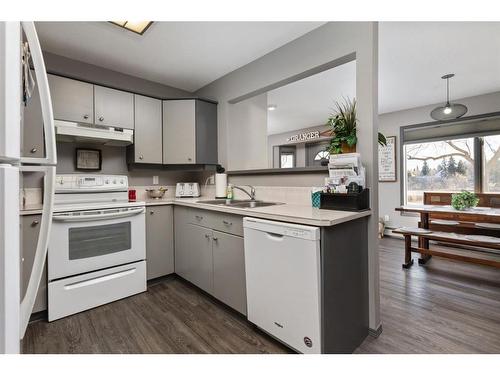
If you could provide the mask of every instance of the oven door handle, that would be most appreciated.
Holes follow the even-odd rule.
[[[81,222],[101,220],[105,220],[119,218],[123,218],[141,214],[145,212],[145,208],[141,206],[141,208],[130,210],[116,212],[110,213],[106,213],[91,215],[76,216],[58,215],[53,215],[53,220],[61,222]]]

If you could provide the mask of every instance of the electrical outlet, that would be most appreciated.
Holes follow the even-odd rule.
[[[153,185],[158,185],[159,183],[159,176],[153,176]]]
[[[208,184],[210,185],[214,185],[215,183],[215,177],[216,176],[212,175],[208,177]]]
[[[384,222],[388,222],[390,219],[389,215],[385,214],[383,220],[384,218]]]

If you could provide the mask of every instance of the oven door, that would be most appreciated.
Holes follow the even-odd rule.
[[[102,269],[145,259],[145,207],[140,207],[121,208],[58,213],[53,215],[53,222],[49,241],[48,258],[48,280],[54,280],[69,276]]]

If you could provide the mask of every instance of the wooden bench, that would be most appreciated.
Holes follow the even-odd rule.
[[[436,256],[478,264],[500,268],[500,243],[496,243],[486,242],[468,239],[466,235],[447,232],[439,232],[423,233],[419,231],[396,229],[392,233],[403,234],[405,242],[405,260],[402,267],[406,269],[410,267],[413,263],[411,256],[412,252],[418,253],[425,256]],[[470,246],[474,247],[466,250],[456,249],[430,249],[428,245],[425,248],[420,246],[420,239],[431,240]],[[412,236],[419,237],[419,247],[412,247]]]

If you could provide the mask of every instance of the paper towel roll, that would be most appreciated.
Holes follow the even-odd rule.
[[[223,173],[216,173],[215,176],[216,194],[216,198],[225,198],[226,196],[227,182],[227,174]]]

